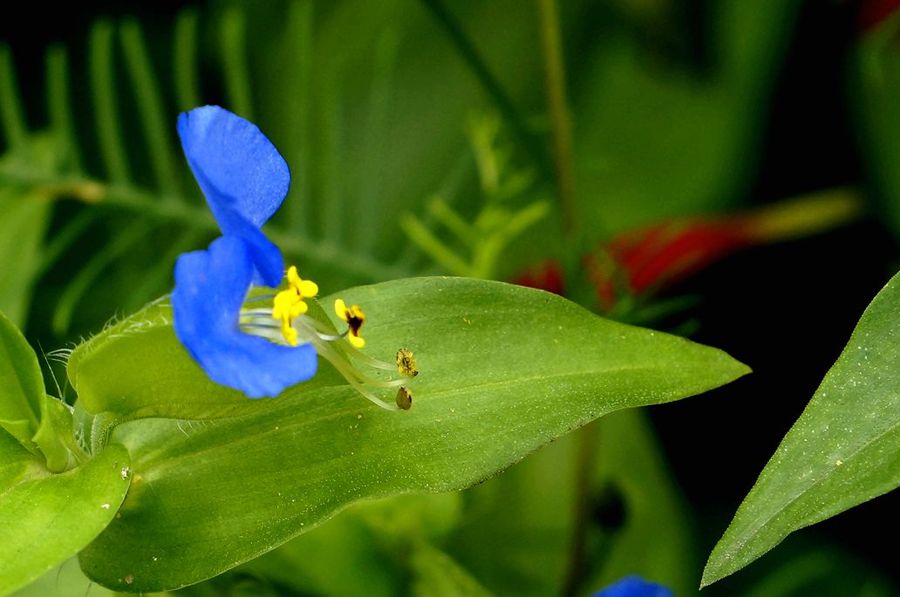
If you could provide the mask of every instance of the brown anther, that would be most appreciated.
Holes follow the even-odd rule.
[[[398,390],[396,396],[396,403],[399,408],[403,410],[410,410],[412,403],[412,394],[406,387],[402,386]]]
[[[403,375],[410,377],[418,375],[418,371],[414,354],[409,350],[405,348],[400,348],[396,354],[396,364],[399,372]]]

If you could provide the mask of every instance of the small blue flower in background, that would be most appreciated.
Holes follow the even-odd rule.
[[[288,165],[274,146],[255,125],[217,106],[205,106],[180,115],[176,125],[187,161],[223,234],[205,250],[186,253],[178,258],[175,268],[175,287],[171,296],[175,334],[188,352],[213,381],[240,391],[251,398],[274,397],[289,387],[311,378],[316,373],[319,355],[328,360],[354,388],[377,405],[390,410],[410,407],[397,396],[397,408],[374,395],[371,388],[402,388],[403,379],[385,380],[362,373],[359,364],[383,370],[396,367],[355,351],[366,344],[358,334],[366,318],[358,305],[347,306],[341,298],[335,301],[336,314],[348,325],[348,330],[336,335],[330,327],[305,315],[309,307],[305,301],[318,295],[318,285],[301,278],[293,265],[285,274],[282,254],[260,229],[277,210],[286,196],[291,181]],[[247,299],[253,284],[278,287],[285,276],[287,287],[272,295]],[[401,376],[412,377],[416,371],[396,365]],[[272,306],[257,306],[268,298]]]
[[[665,586],[655,583],[647,581],[636,575],[633,575],[625,577],[612,585],[594,593],[593,597],[674,597],[674,593]]]

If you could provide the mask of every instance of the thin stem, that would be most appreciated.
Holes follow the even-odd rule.
[[[471,247],[476,244],[479,239],[477,234],[473,227],[460,216],[439,196],[435,196],[428,203],[428,212],[437,222],[441,224],[451,232],[462,242]]]
[[[299,0],[289,4],[285,34],[285,96],[295,99],[288,103],[289,109],[283,114],[285,129],[291,134],[286,147],[295,175],[292,182],[291,197],[286,206],[286,219],[289,229],[308,235],[312,227],[310,223],[312,195],[311,189],[312,141],[311,119],[313,95],[313,59],[314,55],[313,32],[314,7],[313,0]]]
[[[199,77],[197,70],[197,53],[198,19],[197,12],[192,8],[186,8],[177,15],[174,32],[173,67],[176,99],[179,110],[188,110],[200,105]]]
[[[569,238],[575,236],[576,217],[574,196],[575,190],[573,160],[571,118],[567,101],[565,75],[562,56],[557,9],[555,0],[536,0],[539,16],[542,47],[545,66],[545,83],[549,114],[552,128],[553,151],[558,197],[564,231]]]
[[[355,220],[356,229],[352,231],[358,251],[370,253],[375,250],[378,218],[383,211],[382,196],[384,185],[384,156],[388,154],[391,147],[391,132],[389,128],[399,41],[398,35],[394,29],[388,29],[378,39],[375,52],[372,86],[368,103],[367,121],[365,127],[364,142],[370,156],[377,156],[363,161],[359,168],[357,204],[358,216]]]
[[[576,437],[577,444],[574,512],[572,530],[573,534],[567,566],[566,573],[561,591],[562,596],[569,597],[577,594],[585,573],[585,560],[590,503],[589,497],[591,478],[599,442],[597,424],[593,422],[578,430]]]
[[[507,94],[491,72],[458,22],[449,12],[440,0],[421,0],[448,36],[455,47],[519,139],[541,168],[546,168],[547,157],[542,146],[530,130]]]
[[[9,148],[20,148],[25,142],[27,129],[21,99],[11,52],[5,44],[0,44],[0,123],[5,132]]]
[[[473,160],[470,152],[467,147],[455,161],[454,165],[448,172],[439,186],[435,195],[442,198],[446,197],[451,201],[457,196],[466,179],[470,176],[473,168]],[[411,271],[423,265],[425,254],[419,247],[405,243],[397,243],[400,248],[398,253],[394,259],[398,266]],[[434,223],[435,217],[429,210],[424,216],[423,221],[426,226]],[[448,208],[452,209],[452,205],[448,202]]]
[[[498,260],[502,251],[507,245],[511,241],[528,228],[544,217],[549,212],[549,204],[544,201],[537,201],[509,216],[505,224],[498,226],[478,244],[473,259],[472,276],[487,279],[495,278]]]
[[[130,179],[125,149],[119,124],[116,106],[115,84],[113,75],[112,26],[108,21],[101,20],[96,23],[90,33],[90,50],[89,63],[95,114],[100,152],[110,178],[114,183],[125,183]]]
[[[322,236],[330,242],[340,243],[343,236],[343,218],[347,216],[343,203],[344,196],[342,187],[343,177],[340,169],[342,144],[340,77],[343,71],[342,62],[337,61],[333,68],[325,73],[321,89],[323,94],[321,122],[322,120],[322,145],[319,156],[322,186],[321,214]]]
[[[424,224],[413,215],[408,213],[401,215],[400,226],[410,239],[436,262],[454,275],[464,276],[472,274],[470,265],[445,246]]]
[[[160,87],[152,67],[145,42],[138,22],[130,18],[121,25],[120,31],[124,57],[134,90],[140,117],[148,145],[148,153],[158,188],[171,198],[177,189],[175,170],[175,158],[172,151],[172,142],[167,132],[170,130],[169,117],[164,108]]]
[[[96,211],[88,209],[84,209],[67,221],[65,225],[49,238],[42,251],[37,265],[34,270],[34,279],[39,279],[56,261],[96,219]]]
[[[64,46],[54,45],[47,49],[46,57],[47,79],[47,104],[51,125],[65,148],[67,163],[74,171],[82,171],[74,128],[69,91],[68,65],[67,54]]]
[[[249,70],[246,53],[246,38],[245,33],[246,19],[244,13],[240,9],[232,8],[227,11],[221,20],[221,43],[223,74],[228,98],[236,113],[249,120],[254,121],[252,97],[250,83]]]

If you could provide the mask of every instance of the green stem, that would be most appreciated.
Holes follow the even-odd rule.
[[[438,264],[454,275],[463,276],[471,276],[471,266],[450,250],[423,224],[412,214],[402,214],[400,221],[401,227],[410,239],[425,252]]]
[[[116,94],[115,90],[112,40],[113,28],[110,22],[102,20],[96,23],[90,33],[90,45],[89,65],[95,116],[101,155],[111,180],[116,183],[125,183],[130,179],[125,147],[120,129],[116,106]]]
[[[200,105],[199,77],[197,70],[197,54],[198,18],[196,10],[190,8],[186,8],[178,14],[175,26],[173,48],[173,68],[176,98],[179,110],[186,111]]]
[[[322,236],[331,242],[340,243],[344,232],[344,219],[348,213],[344,205],[344,178],[340,169],[342,154],[342,122],[341,85],[342,63],[339,59],[332,69],[324,74],[321,86],[323,97],[320,119],[322,124],[321,143],[319,150],[320,177],[322,190],[320,206]]]
[[[59,137],[65,149],[66,166],[76,171],[82,171],[74,128],[71,108],[69,88],[69,71],[66,51],[62,46],[54,45],[47,49],[46,60],[47,98],[48,110],[51,126]]]
[[[286,203],[286,220],[289,228],[303,234],[309,234],[313,227],[310,222],[312,215],[312,201],[311,178],[314,151],[312,141],[314,45],[313,41],[314,5],[313,0],[303,0],[289,3],[284,43],[286,51],[284,56],[286,77],[284,84],[284,94],[293,99],[283,116],[284,128],[289,135],[285,148],[293,170],[298,173],[291,184],[291,195]]]
[[[576,222],[574,194],[575,190],[573,160],[571,119],[566,94],[565,74],[562,56],[557,9],[555,0],[536,0],[539,16],[542,47],[545,66],[545,83],[549,114],[552,128],[554,165],[556,174],[557,192],[564,231],[569,238],[574,237]]]
[[[24,146],[26,136],[26,127],[24,114],[11,52],[5,44],[0,44],[0,123],[5,131],[8,145],[12,148]]]
[[[150,162],[158,187],[168,196],[173,196],[177,189],[175,158],[172,150],[173,144],[168,134],[172,117],[164,108],[160,87],[152,67],[147,47],[138,20],[128,19],[121,26],[120,31],[124,57],[134,90],[140,118],[148,145],[148,151]]]
[[[63,253],[69,249],[72,245],[96,219],[96,214],[93,210],[85,209],[67,221],[65,225],[53,233],[52,237],[48,239],[40,255],[39,261],[34,270],[34,279],[37,279],[48,271],[51,265],[55,263]]]
[[[546,167],[547,157],[541,144],[530,130],[507,94],[491,72],[458,22],[449,12],[440,0],[421,0],[444,30],[455,47],[519,139],[541,169]]]
[[[240,9],[232,8],[227,11],[221,20],[221,42],[223,77],[225,84],[228,98],[235,112],[250,121],[254,121],[252,97],[250,83],[249,70],[246,53],[246,38],[245,34],[246,20],[244,13]]]
[[[394,29],[389,29],[379,37],[376,48],[372,86],[368,103],[369,108],[364,133],[364,142],[370,154],[379,158],[364,160],[359,169],[359,181],[357,207],[357,228],[352,231],[355,241],[355,247],[362,252],[371,252],[375,250],[377,238],[376,234],[378,221],[384,200],[382,196],[384,185],[384,161],[381,157],[389,154],[391,134],[389,126],[393,95],[395,73],[399,44],[399,37]]]
[[[597,425],[596,421],[578,430],[576,436],[577,444],[574,512],[572,530],[573,534],[567,566],[566,573],[560,594],[566,597],[570,597],[579,593],[579,588],[583,581],[585,573],[587,538],[590,502],[589,497],[591,478],[599,442]]]
[[[474,228],[454,211],[441,197],[435,196],[429,202],[427,206],[428,212],[437,222],[441,224],[451,232],[470,249],[477,242],[478,236]]]

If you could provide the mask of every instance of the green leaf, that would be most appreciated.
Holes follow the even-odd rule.
[[[579,588],[596,590],[628,574],[640,574],[669,586],[678,594],[689,594],[697,585],[699,570],[686,511],[644,414],[633,409],[610,414],[578,433],[567,436],[485,483],[464,492],[466,506],[462,521],[446,551],[476,576],[488,588],[498,593],[532,596],[562,594],[572,572],[572,543],[575,532],[583,533],[585,542]],[[585,489],[587,519],[576,522],[574,514],[578,505],[579,466],[585,466],[588,477]],[[611,524],[599,521],[589,513],[604,508],[603,504],[621,504],[622,520]],[[592,450],[589,456],[582,453],[586,446]]]
[[[45,230],[49,220],[51,204],[47,199],[34,192],[26,193],[20,192],[15,189],[0,188],[0,262],[3,266],[0,270],[0,310],[18,325],[23,325],[26,317],[36,270],[40,261],[40,250]]]
[[[67,375],[78,396],[78,405],[87,412],[94,414],[104,413],[119,421],[147,417],[162,417],[188,419],[212,418],[260,411],[275,405],[270,401],[249,401],[242,393],[213,383],[188,355],[176,337],[171,324],[171,311],[167,298],[152,303],[131,317],[108,327],[102,332],[76,347],[68,362]],[[322,379],[318,376],[302,388],[320,385]],[[314,302],[310,311],[327,318]]]
[[[110,445],[98,456],[81,467],[63,474],[53,475],[41,467],[32,466],[26,478],[0,493],[0,528],[4,529],[3,540],[0,544],[0,594],[4,594],[28,583],[75,554],[93,539],[113,520],[129,486],[130,477],[127,473],[128,455],[121,446]]]
[[[607,531],[606,557],[587,558],[596,566],[589,578],[587,589],[596,590],[609,585],[629,574],[637,574],[671,588],[678,595],[688,595],[697,585],[701,561],[695,543],[690,523],[690,511],[669,471],[662,447],[658,443],[649,420],[642,412],[624,411],[598,421],[597,487],[599,491],[614,489],[621,495],[625,511],[624,522],[621,529]]]
[[[375,597],[389,597],[401,593],[404,583],[403,573],[379,547],[379,538],[356,513],[357,508],[368,504],[358,504],[334,518],[272,551],[234,570],[235,575],[252,575],[294,589],[297,594],[328,595],[365,595]]]
[[[900,313],[900,277],[900,273],[892,279],[867,308],[840,357],[828,373],[804,412],[788,433],[738,510],[734,519],[713,551],[704,572],[702,585],[708,585],[742,568],[774,547],[793,531],[811,525],[896,488],[900,482]]]
[[[74,433],[72,409],[65,402],[45,394],[41,400],[41,421],[35,434],[33,440],[46,459],[46,466],[52,472],[56,473],[65,471],[75,465],[75,456],[69,446],[74,442]]]
[[[411,558],[411,566],[414,575],[412,589],[412,594],[418,596],[455,597],[464,595],[474,597],[486,597],[493,595],[483,587],[471,575],[449,556],[441,551],[423,542],[415,546]]]
[[[461,499],[459,492],[436,494],[409,494],[355,504],[324,524],[272,551],[234,570],[235,575],[253,575],[282,586],[290,587],[300,594],[390,596],[402,593],[409,580],[410,546],[441,539],[458,520]]]
[[[116,348],[133,335],[152,345],[139,357],[150,359],[143,364],[164,376],[152,384],[176,404],[159,406],[171,413],[209,403],[212,398],[194,399],[196,391],[211,391],[232,409],[232,417],[191,422],[153,419],[132,421],[114,428],[111,440],[128,448],[136,475],[121,515],[80,557],[87,575],[110,588],[145,591],[175,588],[205,579],[269,550],[320,523],[355,500],[410,492],[455,490],[477,483],[572,429],[613,410],[674,400],[709,390],[747,373],[748,369],[720,351],[668,335],[604,320],[555,295],[501,283],[449,278],[421,278],[356,288],[341,294],[346,300],[366,306],[368,354],[389,359],[401,345],[415,351],[421,374],[409,383],[416,401],[409,412],[386,412],[365,401],[323,362],[314,382],[297,385],[276,400],[233,402],[233,394],[208,384],[194,385],[198,378],[185,351],[160,331],[168,326],[160,309],[157,320],[109,329],[75,362],[72,380],[80,394],[89,386],[94,407],[111,411],[136,392],[150,401],[146,415],[161,401],[140,389],[148,378],[138,378],[131,388],[120,367],[135,357]],[[124,399],[104,390],[111,383]]]
[[[98,586],[85,577],[79,566],[76,558],[71,558],[49,571],[33,582],[13,593],[14,597],[115,597],[115,593]]]
[[[31,440],[37,428],[40,412],[40,402],[45,393],[44,385],[36,355],[18,328],[0,311],[0,426],[14,436],[22,445],[32,449],[33,444]]]
[[[39,467],[40,463],[36,456],[24,448],[12,435],[0,428],[0,494],[17,483],[21,478],[27,475],[32,467]]]

